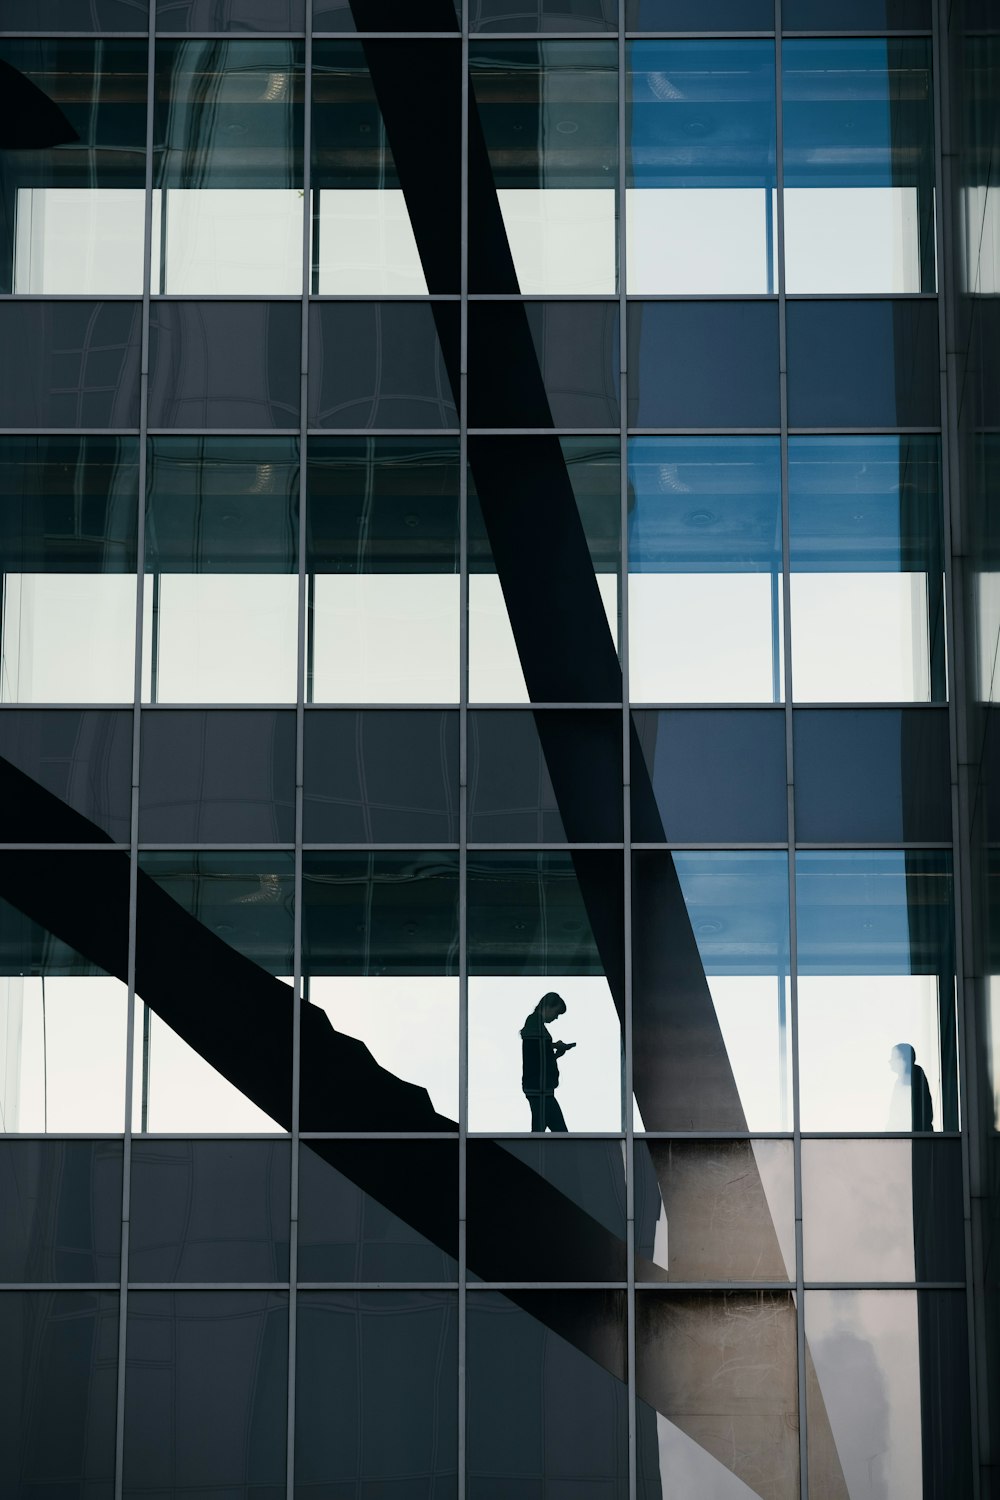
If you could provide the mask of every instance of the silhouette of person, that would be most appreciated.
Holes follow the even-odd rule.
[[[553,1041],[546,1024],[567,1011],[566,1003],[556,992],[545,994],[527,1018],[520,1034],[522,1041],[522,1088],[531,1109],[531,1131],[567,1132],[567,1128],[562,1111],[554,1096],[559,1080],[558,1060],[576,1043]]]
[[[916,1062],[915,1049],[909,1044],[901,1043],[894,1046],[889,1058],[889,1066],[897,1076],[892,1095],[888,1127],[889,1131],[931,1131],[933,1127],[933,1103],[925,1072]]]

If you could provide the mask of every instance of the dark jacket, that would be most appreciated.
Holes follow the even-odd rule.
[[[538,1012],[532,1012],[528,1017],[520,1033],[522,1040],[522,1088],[525,1095],[553,1093],[559,1082],[559,1072],[554,1043]]]

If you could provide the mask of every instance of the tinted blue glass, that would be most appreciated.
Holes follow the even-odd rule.
[[[937,304],[931,300],[891,301],[790,301],[787,310],[789,421],[795,427],[910,426],[937,426],[940,422]]]
[[[646,806],[633,794],[632,838],[638,842],[656,842],[663,838],[676,842],[779,841],[787,837],[787,805],[784,715],[776,711],[689,711],[633,713],[633,720],[651,783],[657,817],[651,817]]]
[[[951,836],[951,787],[947,716],[939,711],[869,709],[854,711],[795,711],[796,835],[802,841],[948,841]]]
[[[629,30],[672,31],[711,31],[772,30],[774,25],[774,0],[626,0],[626,25]]]
[[[641,427],[777,427],[779,419],[777,306],[767,303],[728,303],[684,302],[635,304],[629,307],[629,425]]]
[[[782,17],[784,30],[848,30],[856,28],[865,30],[900,29],[931,29],[931,0],[783,0]]]
[[[952,941],[950,856],[945,852],[859,851],[818,852],[802,851],[797,859],[799,968],[803,974],[919,974],[939,972],[942,963],[950,963]]]

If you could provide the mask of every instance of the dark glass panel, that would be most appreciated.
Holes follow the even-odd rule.
[[[476,1279],[493,1282],[567,1281],[620,1281],[626,1278],[624,1144],[620,1141],[468,1141],[467,1211],[469,1271]]]
[[[664,1418],[638,1447],[640,1494],[649,1500],[679,1471],[690,1477],[692,1494],[704,1495],[748,1492],[791,1500],[798,1494],[799,1456],[795,1309],[791,1292],[648,1292],[636,1297],[636,1363],[640,1432],[649,1431],[651,1407]]]
[[[0,544],[5,572],[91,572],[116,573],[136,570],[138,468],[138,442],[133,438],[9,437],[0,439]]]
[[[789,422],[794,426],[937,426],[940,421],[937,334],[937,305],[935,301],[839,300],[790,302],[787,309]]]
[[[295,1495],[303,1497],[361,1494],[452,1500],[458,1495],[457,1296],[454,1292],[303,1292],[298,1298],[296,1354]]]
[[[632,837],[636,842],[753,841],[781,841],[787,837],[787,803],[784,714],[775,710],[682,710],[654,712],[634,711],[632,717],[636,737],[649,777],[655,807],[639,797],[633,800]]]
[[[313,0],[313,25],[316,32],[351,32],[356,31],[450,32],[459,30],[459,14],[460,0],[423,0],[419,12],[414,13],[413,0]]]
[[[115,1489],[115,1429],[117,1398],[119,1294],[86,1292],[22,1293],[0,1293],[0,1343],[5,1353],[0,1365],[0,1468],[7,1493],[15,1500],[46,1496],[84,1497],[88,1500],[113,1500]]]
[[[128,1303],[123,1494],[133,1500],[155,1493],[168,1474],[192,1493],[251,1494],[258,1500],[277,1500],[285,1494],[288,1335],[286,1295],[256,1292],[133,1292]]]
[[[931,0],[782,0],[782,24],[786,31],[811,30],[836,30],[931,29]]]
[[[624,1500],[628,1493],[625,1364],[625,1301],[623,1293],[530,1291],[510,1294],[472,1292],[468,1299],[467,1346],[467,1492],[471,1500],[497,1500],[501,1496],[536,1497],[552,1490],[579,1491],[581,1475],[604,1500]]]
[[[957,1141],[854,1140],[805,1140],[802,1144],[803,1265],[806,1282],[863,1282],[962,1281],[965,1276],[961,1143]]]
[[[87,0],[86,9],[81,9],[80,0],[6,0],[4,11],[5,28],[12,31],[23,30],[35,32],[50,31],[61,33],[69,31],[92,31],[97,32],[134,31],[146,33],[148,25],[149,0]]]
[[[622,800],[613,773],[606,778],[607,799],[601,795],[604,788],[593,774],[594,763],[617,767],[617,780],[621,778],[621,718],[615,714],[539,712],[472,712],[469,722],[469,839],[480,842],[564,842],[568,838],[547,766],[549,755],[574,768],[579,778],[587,778],[593,793],[582,819],[574,819],[573,837],[582,841],[611,842],[622,838]]]
[[[0,839],[11,842],[100,842],[105,834],[122,843],[129,840],[131,793],[132,715],[127,712],[48,710],[35,711],[6,708],[0,716],[0,750],[10,788],[0,823]],[[14,793],[21,776],[29,779],[35,794],[28,803]]]
[[[0,288],[4,293],[143,294],[144,171],[146,74],[146,49],[143,41],[59,39],[8,40],[0,44],[0,69],[8,118],[0,152]],[[92,11],[81,29],[90,29],[96,18]],[[17,24],[4,7],[4,22]]]
[[[136,1141],[131,1158],[130,1202],[129,1279],[140,1282],[287,1281],[289,1271],[290,1148],[284,1141]]]
[[[473,31],[514,32],[571,32],[588,33],[615,31],[618,23],[618,0],[472,0],[470,26]]]
[[[309,1140],[303,1143],[299,1158],[298,1278],[300,1282],[337,1282],[448,1281],[457,1279],[458,1147],[446,1141]]]
[[[619,353],[618,304],[557,302],[480,302],[469,306],[469,426],[487,428],[564,426],[570,428],[601,428],[619,424]]]
[[[262,573],[298,571],[298,443],[295,439],[162,437],[150,439],[147,483],[145,547],[147,571]]]
[[[776,304],[759,302],[663,302],[632,305],[629,310],[629,365],[631,374],[628,419],[630,426],[715,428],[736,427],[775,427],[779,424],[778,321]],[[726,358],[719,359],[719,350],[726,350]]]
[[[626,0],[626,25],[629,30],[712,32],[722,32],[746,30],[774,30],[774,0]]]
[[[405,428],[428,429],[456,428],[459,421],[453,383],[458,374],[459,312],[456,304],[325,302],[310,306],[310,425],[328,428]]]
[[[314,711],[306,713],[304,763],[304,836],[307,842],[377,842],[452,843],[458,840],[459,719],[455,712],[405,711]]]
[[[231,32],[284,31],[302,31],[304,27],[304,0],[253,0],[157,0],[157,31],[165,32],[227,31]]]
[[[291,303],[213,302],[157,302],[151,314],[150,337],[149,426],[201,428],[225,427],[278,429],[299,427],[301,314],[299,306]]]
[[[160,710],[143,714],[140,769],[140,841],[182,843],[293,843],[295,820],[295,720],[293,712],[235,711],[204,712]]]
[[[227,945],[275,975],[292,973],[292,946],[293,862],[291,854],[224,853],[146,853],[140,857],[140,869],[202,925],[221,936]]]
[[[7,1206],[0,1222],[0,1281],[25,1281],[94,1282],[119,1280],[122,1202],[122,1145],[112,1141],[4,1141],[0,1141],[0,1198]]]
[[[303,893],[303,962],[310,975],[422,974],[435,975],[455,973],[457,962],[458,861],[454,854],[310,854],[305,863]]]
[[[796,779],[796,834],[801,841],[948,841],[951,837],[951,791],[948,723],[946,711],[863,709],[859,710],[796,710],[794,718]]]
[[[730,1141],[635,1141],[636,1278],[645,1281],[788,1281],[794,1279],[795,1253],[792,1145],[782,1140]]]
[[[877,1482],[885,1494],[957,1496],[972,1493],[966,1293],[962,1292],[868,1291],[812,1291],[805,1293],[806,1401],[809,1434],[809,1493],[857,1493]]]
[[[0,304],[0,345],[18,354],[0,364],[0,427],[135,428],[139,423],[140,305],[128,302],[49,301]]]

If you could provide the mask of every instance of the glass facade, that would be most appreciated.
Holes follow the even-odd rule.
[[[1000,1365],[994,1344],[997,1112],[994,551],[1000,71],[995,21],[967,0],[177,0],[11,0],[0,12],[0,775],[0,1409],[0,1491],[22,1500],[956,1500],[1000,1494]]]

